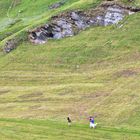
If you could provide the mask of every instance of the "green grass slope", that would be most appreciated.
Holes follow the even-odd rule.
[[[140,138],[140,133],[138,130],[124,129],[120,128],[102,127],[98,127],[98,129],[88,129],[90,128],[86,125],[79,124],[75,123],[70,127],[67,126],[66,123],[62,122],[47,120],[48,121],[40,120],[29,120],[9,119],[0,119],[0,124],[1,132],[0,130],[1,139],[6,140],[12,140],[10,139],[16,140],[20,140],[24,138],[26,140],[62,140],[60,139],[67,140],[93,140],[91,139],[98,140],[110,140],[114,139],[125,140],[136,140]]]
[[[90,28],[83,31],[78,35],[60,40],[50,40],[47,44],[41,45],[34,45],[28,42],[24,42],[15,50],[8,54],[0,54],[0,131],[1,139],[6,140],[19,140],[24,138],[28,140],[37,139],[48,139],[53,140],[57,139],[75,140],[92,140],[90,139],[105,140],[111,139],[139,140],[140,132],[140,113],[139,109],[140,105],[140,90],[139,86],[140,80],[140,24],[140,13],[126,17],[120,24],[106,27],[102,27]],[[23,9],[23,13],[19,16],[22,20],[9,27],[8,18],[6,12],[12,1],[9,0],[6,2],[2,0],[0,3],[1,9],[1,13],[0,27],[1,31],[0,36],[4,39],[8,37],[7,33],[11,30],[11,36],[15,33],[20,32],[26,28],[45,21],[53,14],[65,10],[73,8],[88,8],[92,2],[94,6],[99,2],[97,1],[87,0],[75,0],[67,2],[64,6],[56,10],[50,11],[46,9],[45,4],[48,5],[56,1],[45,0],[32,2],[33,0],[27,1],[23,1],[14,8],[9,11],[10,20],[17,19],[16,14],[20,9]],[[88,129],[88,122],[87,117],[92,114],[96,115],[96,121],[100,124],[96,131]],[[72,127],[68,128],[65,122],[65,118],[70,113],[74,122]],[[140,1],[137,1],[131,5],[139,5]],[[121,28],[118,26],[124,24]],[[19,28],[20,25],[25,27]],[[38,7],[36,6],[38,2]]]
[[[97,5],[100,1],[94,0],[85,0],[87,1],[79,0],[66,0],[65,4],[59,8],[57,9],[50,10],[49,7],[51,5],[59,1],[57,0],[40,0],[42,1],[36,0],[38,1],[30,0],[23,1],[21,0],[9,0],[6,2],[3,0],[0,3],[0,9],[1,7],[0,16],[0,29],[1,27],[0,36],[0,41],[4,41],[17,35],[18,34],[22,33],[20,32],[25,32],[32,27],[39,25],[48,21],[51,16],[61,12],[67,10],[82,8],[86,8],[88,7]]]

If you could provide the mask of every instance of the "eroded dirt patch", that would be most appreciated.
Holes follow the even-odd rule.
[[[115,74],[116,77],[126,77],[127,78],[128,77],[135,76],[139,73],[137,71],[128,69],[127,70],[123,70],[116,73]]]
[[[86,95],[86,94],[82,96],[82,98],[91,99],[95,99],[99,97],[106,97],[110,95],[109,93],[105,92],[97,92],[95,93],[91,93]]]
[[[0,95],[2,95],[6,94],[10,92],[10,90],[0,90]]]
[[[43,93],[41,92],[35,92],[37,93],[25,94],[18,97],[21,99],[34,98],[38,97],[43,96]]]
[[[29,106],[29,109],[34,110],[38,109],[42,106],[40,105],[32,105],[34,106]]]
[[[27,99],[17,100],[13,102],[33,102],[37,103],[41,102],[45,102],[49,100],[48,98],[35,98],[31,99]]]

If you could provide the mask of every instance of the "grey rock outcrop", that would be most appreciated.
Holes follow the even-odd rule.
[[[5,45],[4,50],[4,52],[8,53],[15,49],[17,46],[17,41],[14,39],[10,39],[12,40],[8,40]]]
[[[49,6],[49,9],[56,9],[60,7],[65,4],[66,1],[64,0],[57,2]]]
[[[140,11],[140,9],[138,8],[130,7],[119,4],[112,2],[105,2],[107,3],[103,3],[95,9],[92,8],[88,10],[84,11],[75,11],[65,12],[51,18],[50,23],[47,24],[43,26],[37,28],[33,30],[29,31],[29,40],[34,43],[38,44],[42,44],[47,42],[48,39],[60,39],[66,37],[72,36],[78,33],[88,27],[93,26],[105,26],[109,25],[116,24],[120,21],[126,16],[134,13]]]

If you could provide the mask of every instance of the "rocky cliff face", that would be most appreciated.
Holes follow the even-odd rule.
[[[50,23],[44,25],[33,30],[29,31],[29,40],[33,43],[37,44],[41,44],[46,43],[48,39],[60,39],[65,37],[72,36],[78,33],[79,33],[79,31],[83,30],[88,27],[93,26],[105,26],[113,24],[117,24],[120,21],[126,16],[134,13],[140,11],[140,9],[131,7],[124,6],[120,4],[109,2],[107,2],[100,5],[100,6],[95,9],[91,9],[84,11],[73,11],[62,13],[56,16],[52,17]]]
[[[83,11],[79,11],[73,10],[75,11],[64,12],[51,18],[49,23],[45,24],[46,25],[41,26],[29,31],[28,36],[29,41],[36,44],[42,44],[47,42],[49,38],[50,39],[60,39],[66,37],[73,36],[79,33],[80,31],[92,26],[94,27],[97,26],[105,26],[109,25],[116,24],[120,21],[126,16],[133,14],[140,11],[140,8],[130,7],[118,3],[112,2],[106,2],[104,3],[103,3],[96,8],[94,9],[92,8],[88,10]],[[18,46],[22,39],[16,40],[18,39],[12,39],[8,40],[3,48],[4,52],[8,53],[14,49]],[[56,3],[56,5],[53,7],[57,8],[57,5],[62,5],[64,1],[61,1],[61,3]]]

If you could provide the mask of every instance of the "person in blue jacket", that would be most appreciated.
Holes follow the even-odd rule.
[[[89,118],[90,124],[90,128],[96,128],[97,124],[97,122],[95,125],[94,117],[90,116]]]

